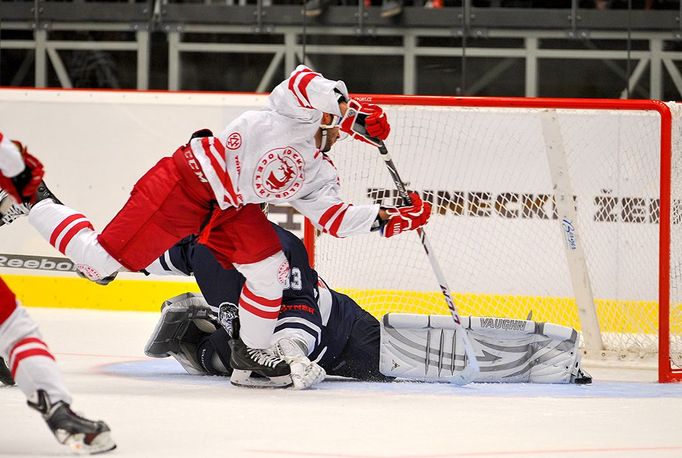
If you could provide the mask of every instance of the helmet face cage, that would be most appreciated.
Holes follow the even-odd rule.
[[[327,124],[321,123],[320,126],[323,130],[339,127],[340,125],[341,117],[328,113],[331,117],[331,121]]]
[[[327,152],[331,149],[331,145],[329,144],[328,137],[328,128],[321,127],[321,131],[320,146],[319,148],[320,152],[326,153]]]
[[[328,124],[322,123],[320,125],[322,136],[320,150],[322,152],[327,152],[331,149],[331,145],[328,144],[328,129],[340,128],[342,117],[329,113],[325,113],[331,116],[331,120]],[[344,140],[348,136],[343,132],[339,131],[339,135],[337,136],[337,140]]]

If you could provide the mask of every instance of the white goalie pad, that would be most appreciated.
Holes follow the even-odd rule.
[[[480,366],[480,372],[474,382],[504,382],[571,383],[581,374],[577,332],[572,328],[549,323],[490,317],[462,317],[462,328],[467,329]],[[450,315],[421,315],[392,313],[384,316],[381,325],[380,372],[385,375],[415,380],[451,382],[464,367],[465,359],[461,333],[455,332],[455,325]]]

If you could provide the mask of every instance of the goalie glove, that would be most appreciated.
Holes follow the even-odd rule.
[[[24,203],[31,204],[35,202],[36,196],[36,190],[41,183],[44,175],[44,171],[42,163],[28,152],[27,148],[17,141],[4,141],[0,132],[0,155],[16,155],[17,149],[24,164],[24,169],[16,175],[11,177],[6,176],[0,172],[0,187],[6,191],[19,203]]]
[[[409,195],[411,205],[388,208],[381,207],[388,214],[388,219],[381,222],[381,232],[383,236],[388,238],[405,231],[417,229],[423,226],[427,223],[430,216],[432,205],[428,202],[424,202],[416,192],[410,192]]]
[[[387,138],[390,132],[390,126],[387,118],[382,108],[377,105],[366,103],[362,103],[352,98],[348,103],[346,112],[340,123],[340,130],[354,138],[365,142],[375,146],[380,146],[381,142]]]

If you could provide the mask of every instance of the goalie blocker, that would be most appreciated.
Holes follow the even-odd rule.
[[[550,323],[490,317],[462,317],[462,328],[457,330],[450,315],[420,315],[391,313],[384,316],[381,325],[380,370],[382,374],[405,379],[444,382],[453,381],[466,364],[462,332],[468,331],[481,370],[474,380],[476,382],[591,383],[591,378],[581,367],[581,354],[578,349],[578,334],[574,329]]]

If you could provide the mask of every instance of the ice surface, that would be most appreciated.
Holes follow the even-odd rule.
[[[464,387],[422,383],[369,383],[330,379],[311,391],[242,389],[231,386],[226,378],[188,376],[174,360],[145,358],[142,350],[157,318],[157,314],[82,310],[29,309],[30,314],[39,322],[46,341],[55,354],[75,398],[74,410],[106,420],[119,447],[112,457],[269,457],[338,458],[557,457],[682,457],[682,384],[657,384],[655,371],[588,367],[596,381],[590,386],[511,384],[475,384]],[[39,416],[27,407],[20,391],[15,388],[0,388],[0,456],[68,456],[68,450],[58,445]]]

